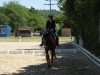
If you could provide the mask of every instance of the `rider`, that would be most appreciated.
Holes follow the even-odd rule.
[[[46,29],[50,29],[53,33],[56,38],[56,45],[59,46],[59,40],[55,27],[56,27],[56,23],[53,19],[53,16],[51,15],[48,16],[48,21],[46,23]],[[43,36],[42,39],[42,43],[38,46],[43,46]]]

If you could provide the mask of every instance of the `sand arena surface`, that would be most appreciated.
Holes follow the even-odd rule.
[[[9,50],[14,50],[27,49],[35,49],[33,48],[38,49],[36,48],[40,49],[39,44],[41,43],[39,42],[0,42],[0,51],[4,50],[2,51],[6,50],[4,51]]]
[[[7,43],[3,42],[0,42],[0,52],[1,50],[4,51],[8,51],[6,50],[15,51],[24,51],[22,50],[26,51],[30,50],[39,51],[34,53],[30,54],[32,53],[27,53],[27,52],[24,54],[20,53],[16,54],[17,53],[13,54],[15,53],[9,54],[4,54],[0,53],[0,75],[100,75],[100,68],[99,68],[86,57],[80,52],[71,45],[69,44],[62,45],[57,49],[65,49],[63,50],[59,53],[58,51],[57,54],[57,58],[54,62],[54,68],[50,69],[47,68],[47,64],[46,63],[44,49],[38,46],[41,43],[39,42],[5,42]]]

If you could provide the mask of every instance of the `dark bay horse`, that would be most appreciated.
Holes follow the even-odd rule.
[[[52,30],[47,30],[47,32],[43,35],[44,41],[45,50],[47,63],[48,67],[51,68],[53,67],[53,63],[54,57],[56,57],[55,51],[56,45],[56,39],[51,31]]]

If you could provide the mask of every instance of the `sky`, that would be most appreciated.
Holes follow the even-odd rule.
[[[10,1],[17,1],[22,5],[26,6],[28,8],[34,7],[36,9],[49,9],[49,5],[45,5],[43,4],[48,4],[49,2],[50,1],[42,0],[0,0],[0,6],[4,6],[2,5],[6,2],[7,3]],[[58,5],[53,5],[52,8],[53,9],[59,10],[60,9],[56,6]],[[56,0],[52,0],[52,3],[57,4],[57,1]]]

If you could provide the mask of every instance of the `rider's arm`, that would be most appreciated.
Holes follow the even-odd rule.
[[[55,22],[53,19],[52,24],[52,28],[54,31],[56,27]]]
[[[46,23],[46,27],[44,28],[48,29],[49,28],[48,25],[48,20]]]

